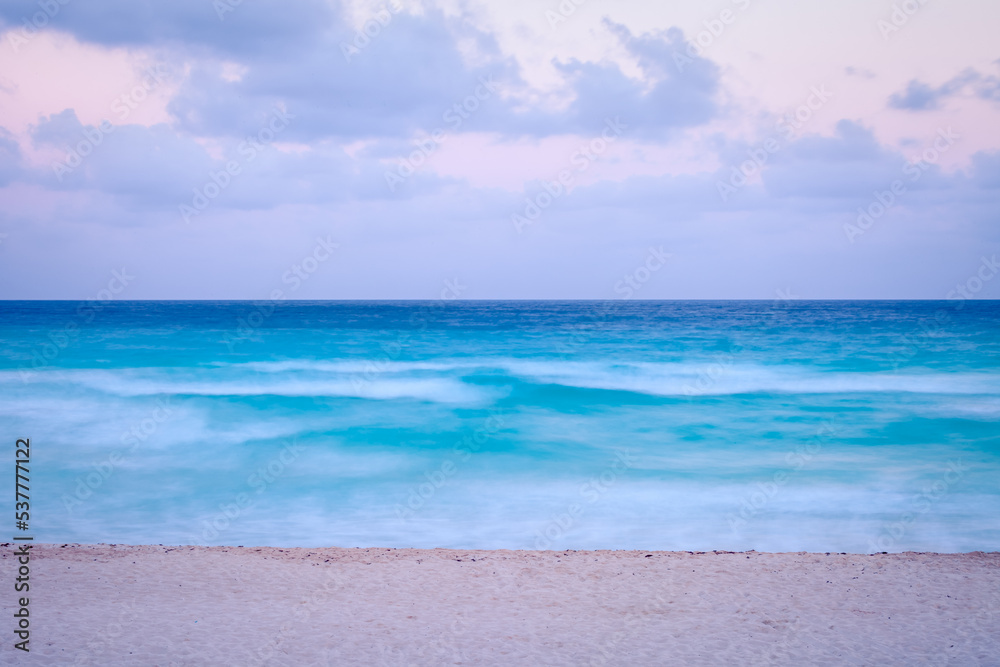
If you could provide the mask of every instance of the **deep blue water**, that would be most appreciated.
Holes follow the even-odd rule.
[[[15,438],[32,439],[32,529],[37,541],[68,542],[531,548],[602,548],[851,551],[1000,550],[1000,302],[127,302],[98,303],[0,301],[0,432],[9,443],[11,472]],[[13,474],[3,474],[0,492],[12,499]]]

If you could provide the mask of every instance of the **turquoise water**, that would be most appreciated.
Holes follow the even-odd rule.
[[[338,546],[816,551],[1000,550],[1000,302],[621,302],[0,302],[0,429],[11,445],[21,436],[32,442],[32,530],[36,540],[127,543]],[[3,497],[13,497],[11,475],[3,475]]]

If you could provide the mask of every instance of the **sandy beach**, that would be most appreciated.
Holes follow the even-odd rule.
[[[90,665],[414,665],[855,664],[1000,665],[1000,554],[854,554],[600,551],[480,551],[359,548],[304,549],[95,545],[36,545],[31,552],[31,654],[27,656],[4,640],[3,664]],[[14,547],[3,546],[2,580],[15,578]],[[15,601],[11,590],[3,598],[3,617],[11,621]]]

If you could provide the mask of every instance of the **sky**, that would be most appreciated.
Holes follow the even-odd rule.
[[[1000,4],[992,0],[841,0],[835,3],[752,0],[689,2],[565,0],[335,2],[328,0],[6,0],[0,4],[0,299],[761,299],[1000,298],[1000,107]]]

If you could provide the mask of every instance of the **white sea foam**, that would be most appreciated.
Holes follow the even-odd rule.
[[[757,393],[797,393],[808,394],[857,393],[1000,394],[1000,377],[989,373],[918,373],[818,371],[804,366],[789,365],[777,366],[743,363],[721,357],[700,362],[671,363],[622,360],[616,363],[548,359],[480,358],[451,359],[444,361],[385,361],[345,360],[341,361],[293,360],[228,364],[228,368],[240,368],[271,374],[305,371],[318,374],[376,379],[411,374],[437,374],[446,378],[477,373],[505,373],[526,381],[582,388],[633,392],[659,396],[722,395]]]
[[[274,396],[297,397],[349,397],[379,400],[407,399],[456,404],[477,404],[491,401],[499,393],[495,389],[479,387],[448,377],[410,378],[376,377],[370,380],[343,375],[325,378],[291,373],[262,375],[228,374],[219,370],[175,369],[124,369],[116,371],[100,370],[65,370],[40,372],[32,384],[36,386],[43,383],[74,384],[107,394],[127,397],[165,395],[196,396]]]
[[[304,371],[336,374],[357,375],[378,374],[383,373],[396,374],[417,371],[446,371],[470,367],[467,363],[457,362],[394,361],[374,358],[369,360],[365,359],[327,360],[295,359],[276,361],[263,361],[232,363],[224,362],[215,362],[212,366],[224,368],[243,369],[264,373],[283,373],[291,371]]]
[[[332,505],[318,497],[298,495],[293,480],[282,478],[260,496],[257,504],[211,541],[218,544],[314,546],[595,549],[826,551],[867,552],[887,527],[910,513],[913,517],[888,550],[963,551],[1000,548],[995,525],[996,497],[952,491],[925,512],[914,510],[912,496],[904,490],[876,491],[837,485],[788,485],[734,532],[729,519],[738,515],[744,487],[699,484],[665,485],[623,478],[593,503],[580,495],[578,483],[532,484],[477,480],[444,490],[404,524],[392,512],[393,494],[359,493],[348,506]],[[51,530],[67,538],[128,542],[198,543],[195,528],[219,513],[218,503],[204,502],[180,514],[166,496],[159,510],[122,507],[116,522],[87,525],[54,514]],[[568,509],[575,504],[582,510],[567,524]]]
[[[511,373],[531,381],[582,388],[615,390],[663,396],[708,395],[725,395],[767,392],[792,394],[871,393],[1000,394],[1000,378],[993,374],[981,373],[919,374],[822,372],[789,366],[727,365],[723,362],[689,363],[624,363],[615,365],[577,362],[516,362],[506,365]]]
[[[1000,395],[1000,377],[990,373],[916,373],[819,371],[796,365],[774,366],[709,360],[683,363],[626,361],[615,363],[550,359],[470,358],[435,362],[413,361],[388,361],[380,364],[362,360],[294,360],[221,364],[210,368],[41,371],[34,374],[33,382],[68,381],[116,395],[184,394],[214,396],[279,395],[283,396],[352,397],[386,400],[410,399],[449,403],[481,403],[498,395],[495,391],[463,382],[462,377],[474,374],[507,375],[528,382],[580,388],[629,392],[658,396],[726,395],[760,393],[808,394],[894,393],[909,394]],[[12,372],[0,372],[0,381],[13,381]]]

